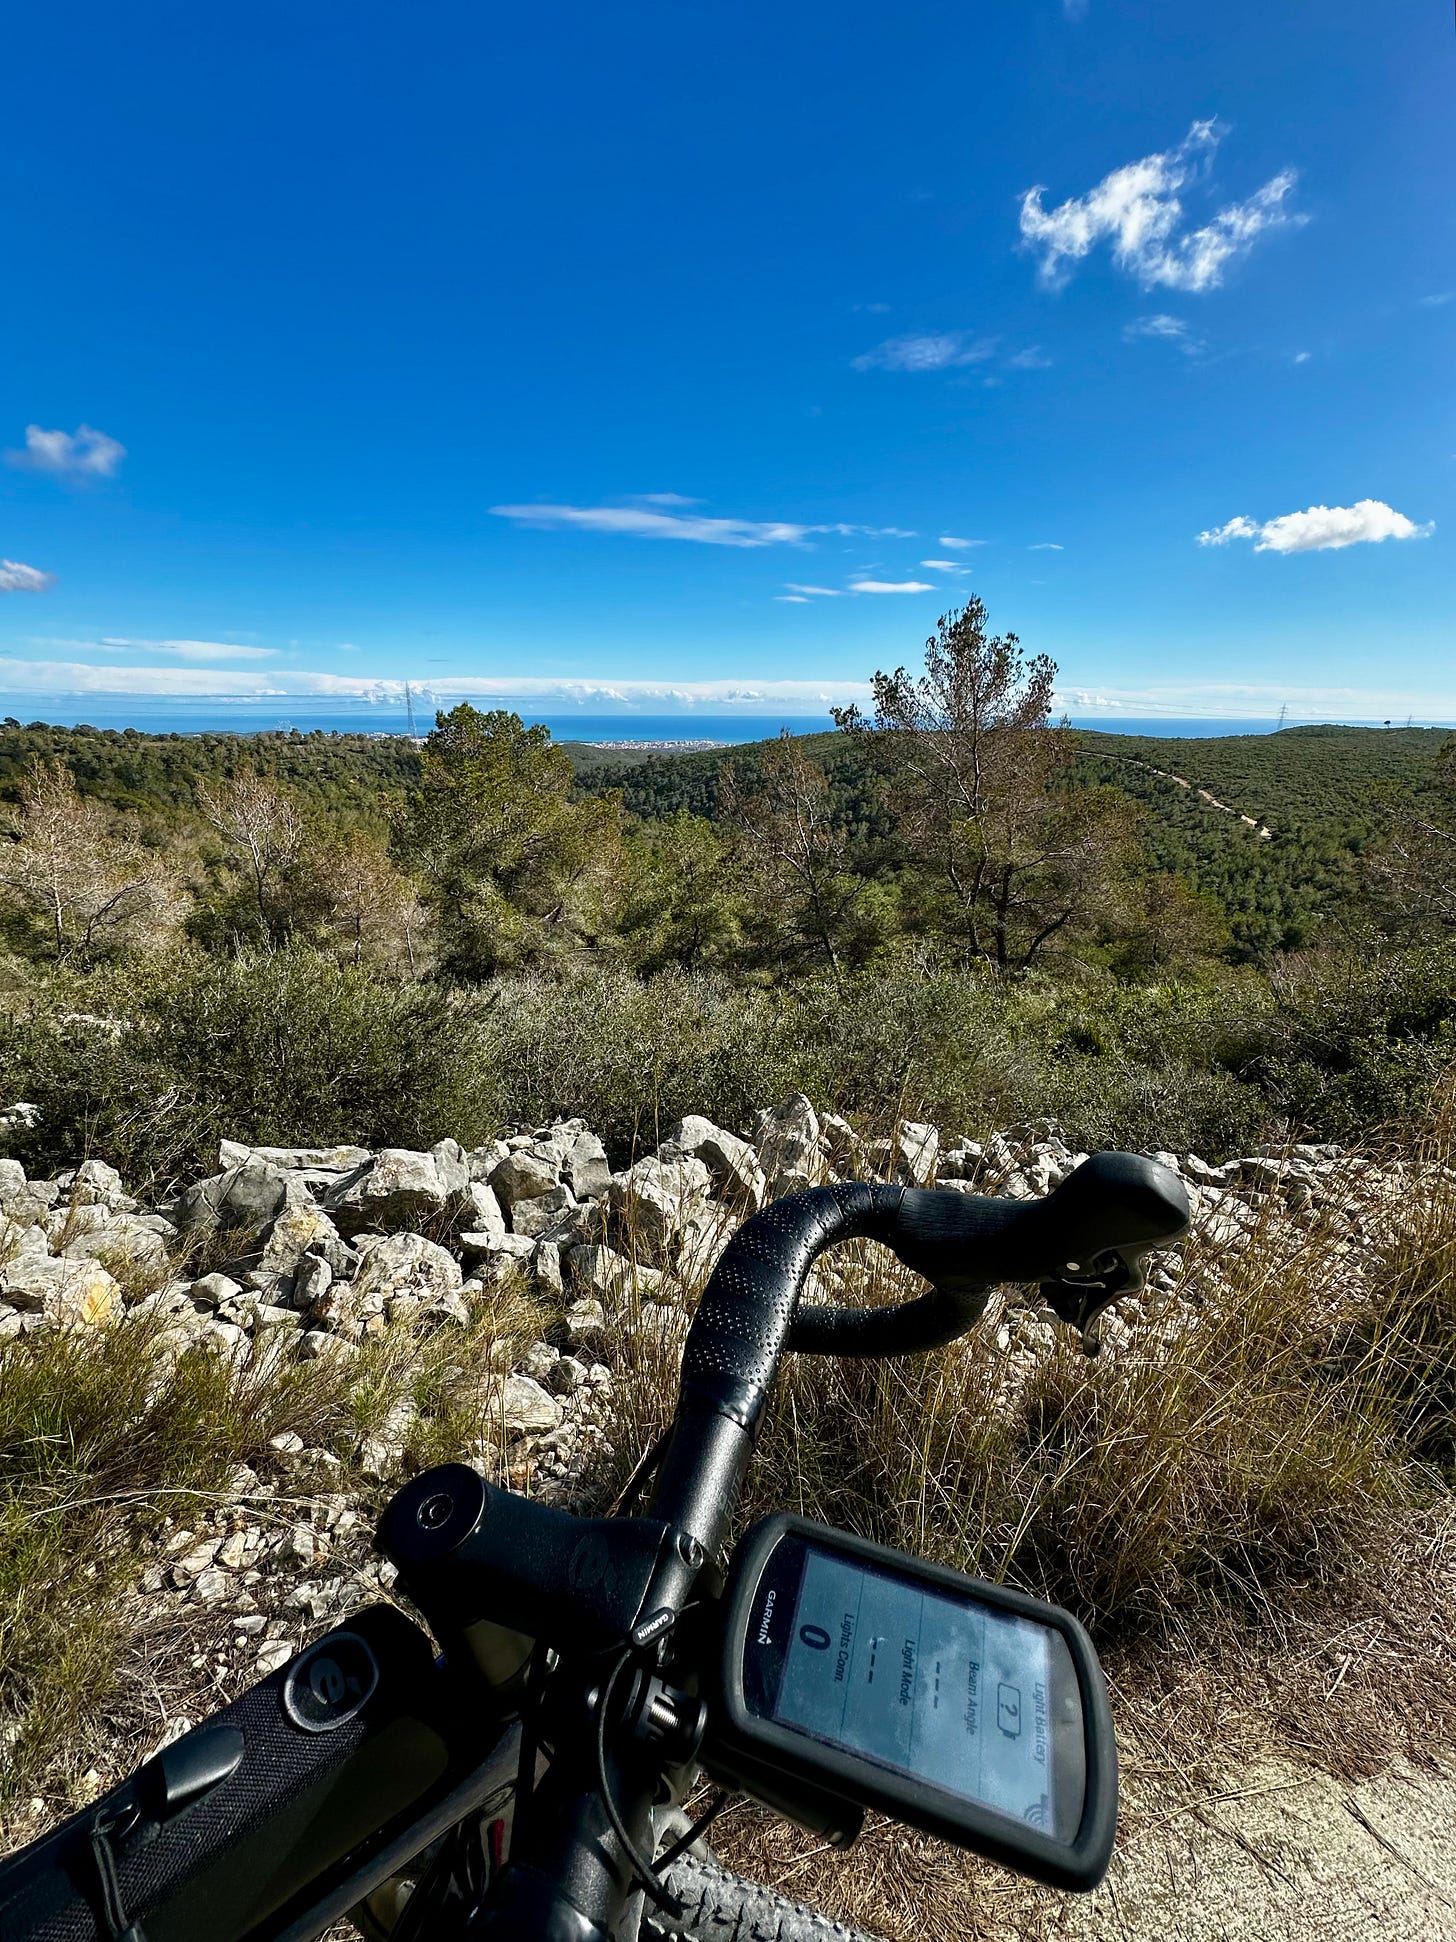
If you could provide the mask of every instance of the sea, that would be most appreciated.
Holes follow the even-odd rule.
[[[147,734],[259,733],[297,730],[397,736],[409,733],[409,721],[403,704],[289,699],[163,698],[9,695],[0,692],[0,716],[30,723],[134,730]],[[657,747],[727,745],[765,739],[786,728],[797,734],[826,732],[833,726],[828,713],[806,716],[615,713],[595,714],[549,708],[537,712],[521,701],[516,709],[528,723],[544,723],[556,740]],[[1073,726],[1110,733],[1183,738],[1270,734],[1280,726],[1274,719],[1165,717],[1110,718],[1072,715]],[[416,703],[416,732],[426,734],[433,724],[433,707]]]

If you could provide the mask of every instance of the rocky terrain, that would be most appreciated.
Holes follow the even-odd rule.
[[[818,1182],[860,1176],[1018,1196],[1044,1195],[1082,1160],[1045,1124],[978,1144],[908,1121],[887,1138],[864,1141],[846,1121],[798,1095],[759,1114],[744,1138],[695,1116],[671,1126],[657,1150],[614,1172],[601,1140],[576,1119],[522,1131],[470,1152],[447,1138],[428,1151],[220,1146],[218,1169],[155,1209],[142,1208],[110,1165],[91,1159],[51,1179],[28,1179],[17,1161],[0,1158],[0,1340],[22,1344],[40,1331],[104,1329],[124,1315],[152,1317],[159,1370],[196,1347],[262,1375],[320,1357],[345,1366],[379,1340],[440,1344],[511,1288],[525,1293],[540,1319],[541,1337],[484,1376],[480,1444],[466,1452],[539,1494],[569,1501],[612,1428],[613,1368],[629,1330],[653,1337],[674,1357],[703,1281],[738,1223],[766,1200]],[[276,1437],[267,1475],[241,1466],[230,1497],[205,1518],[169,1523],[158,1555],[142,1561],[135,1590],[153,1626],[164,1612],[207,1619],[200,1659],[225,1679],[265,1674],[308,1636],[387,1583],[389,1568],[372,1558],[359,1477],[385,1483],[409,1469],[421,1425],[406,1393],[360,1441],[352,1468],[289,1432]],[[1147,1289],[1120,1302],[1104,1323],[1104,1339],[1192,1325],[1223,1260],[1251,1245],[1294,1247],[1318,1223],[1322,1247],[1359,1265],[1361,1229],[1402,1185],[1400,1171],[1355,1162],[1332,1147],[1300,1146],[1215,1167],[1192,1155],[1157,1155],[1185,1180],[1195,1211],[1196,1273],[1166,1255],[1154,1263]],[[1009,1292],[994,1304],[984,1335],[1012,1382],[1052,1346],[1055,1320],[1030,1291]],[[813,1295],[838,1293],[843,1272],[828,1260],[815,1271]],[[28,1114],[21,1104],[2,1117],[13,1125]]]

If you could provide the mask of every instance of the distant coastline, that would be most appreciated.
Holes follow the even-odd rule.
[[[0,718],[65,727],[84,726],[152,735],[254,734],[288,732],[408,737],[411,728],[404,707],[390,703],[309,702],[298,698],[248,699],[0,694]],[[811,717],[764,714],[581,714],[555,708],[534,709],[518,701],[516,710],[526,722],[546,725],[555,740],[584,744],[614,753],[678,754],[769,739],[785,728],[799,735],[833,732],[828,713]],[[1265,736],[1278,730],[1277,720],[1198,717],[1096,717],[1072,714],[1072,727],[1101,733],[1171,739]],[[433,726],[433,709],[416,701],[416,729],[422,735]],[[1341,725],[1374,728],[1407,724],[1364,721]],[[1413,722],[1414,728],[1445,725]],[[1312,724],[1289,721],[1290,729]]]

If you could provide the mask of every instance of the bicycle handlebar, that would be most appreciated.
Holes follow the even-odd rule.
[[[974,1324],[989,1290],[1001,1282],[1038,1282],[1065,1318],[1081,1327],[1087,1345],[1101,1306],[1138,1282],[1138,1256],[1186,1230],[1189,1199],[1173,1172],[1135,1154],[1100,1154],[1084,1162],[1045,1200],[994,1200],[970,1194],[849,1183],[785,1196],[743,1224],[718,1260],[685,1341],[676,1414],[648,1514],[680,1572],[674,1584],[661,1568],[640,1607],[673,1623],[700,1565],[725,1537],[778,1366],[788,1349],[823,1354],[905,1354],[947,1342]],[[511,1865],[483,1914],[479,1942],[538,1931],[581,1942],[606,1942],[613,1900],[626,1883],[618,1844],[604,1836],[595,1776],[577,1766],[555,1799],[555,1815]],[[879,1240],[932,1285],[928,1295],[884,1309],[798,1308],[810,1267],[827,1247],[854,1237]],[[642,1827],[653,1790],[650,1774],[620,1803],[632,1826]],[[576,1895],[554,1885],[572,1879]]]
[[[758,1421],[782,1353],[901,1354],[939,1346],[966,1332],[980,1314],[987,1291],[1001,1282],[1035,1282],[1108,1299],[1132,1284],[1131,1257],[1178,1237],[1188,1225],[1189,1205],[1181,1184],[1169,1170],[1139,1155],[1105,1152],[1086,1160],[1044,1200],[1018,1201],[951,1192],[854,1184],[808,1190],[773,1203],[743,1226],[723,1253],[693,1320],[683,1357],[682,1393],[685,1404],[710,1407],[750,1429]],[[878,1239],[932,1284],[930,1294],[892,1307],[863,1310],[827,1305],[799,1308],[799,1294],[814,1259],[830,1244],[857,1236]],[[1086,1328],[1102,1301],[1079,1304],[1075,1318]]]

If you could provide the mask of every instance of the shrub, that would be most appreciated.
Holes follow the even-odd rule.
[[[219,1135],[266,1144],[348,1140],[374,1145],[431,1143],[448,1131],[470,1140],[490,1130],[469,1014],[460,1001],[438,987],[398,985],[302,948],[219,960],[181,954],[123,975],[55,981],[0,1022],[0,1065],[6,1090],[41,1107],[38,1124],[12,1142],[17,1155],[32,1169],[49,1170],[94,1152],[118,1165],[132,1190],[145,1198],[183,1174],[211,1171]]]

